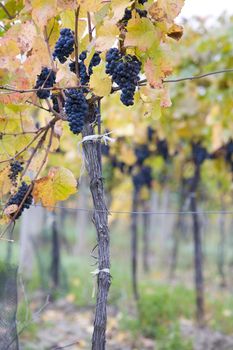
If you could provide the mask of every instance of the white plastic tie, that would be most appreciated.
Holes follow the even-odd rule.
[[[97,275],[101,272],[104,272],[110,274],[110,269],[108,268],[104,268],[102,269],[97,269],[91,272],[91,273],[93,276],[94,277],[99,276]],[[97,279],[94,279],[92,294],[92,298],[94,298],[96,293],[97,281]]]
[[[108,136],[109,135],[113,132],[112,131],[104,134],[91,135],[88,135],[84,137],[83,137],[82,141],[81,141],[77,144],[81,145],[80,144],[88,141],[92,141],[96,142],[102,139],[106,146],[108,142],[115,142],[115,139]]]
[[[110,274],[110,269],[109,268],[105,268],[103,269],[99,269],[101,270],[97,269],[95,270],[90,273],[94,276],[97,276],[100,272],[104,272]]]
[[[106,146],[109,143],[107,142],[112,142],[112,143],[116,141],[115,139],[108,136],[109,135],[114,131],[112,131],[107,133],[99,135],[88,135],[84,137],[83,138],[82,140],[78,142],[78,152],[81,156],[82,158],[80,174],[79,179],[79,184],[81,181],[81,179],[85,169],[84,163],[88,161],[85,159],[84,152],[81,152],[81,150],[80,146],[85,142],[92,141],[96,142],[100,140],[104,140],[103,141]]]

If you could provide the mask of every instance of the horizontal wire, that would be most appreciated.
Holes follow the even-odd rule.
[[[217,211],[213,210],[205,211],[120,211],[104,210],[100,210],[92,208],[75,208],[63,206],[43,206],[39,204],[35,204],[32,206],[37,207],[42,207],[52,209],[64,209],[74,211],[96,212],[99,212],[111,214],[123,214],[127,215],[131,214],[140,215],[178,215],[176,214],[186,215],[195,214],[199,215],[208,214],[216,214],[233,215],[233,210],[225,211]]]
[[[73,211],[98,212],[102,213],[106,213],[110,215],[113,214],[119,214],[128,215],[132,214],[139,215],[179,215],[177,214],[186,215],[194,214],[201,215],[206,214],[215,215],[220,214],[229,215],[233,215],[233,210],[229,210],[221,211],[217,210],[197,211],[124,211],[106,210],[102,210],[91,208],[68,207],[66,206],[48,206],[50,205],[45,206],[41,204],[32,204],[33,207],[38,207],[50,209],[63,209]],[[6,207],[6,205],[0,203],[0,207]]]

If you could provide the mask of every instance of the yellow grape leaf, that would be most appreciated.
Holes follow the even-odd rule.
[[[0,225],[5,225],[9,223],[10,221],[10,217],[6,215],[3,213],[2,214],[0,217]]]
[[[140,191],[140,199],[146,201],[144,200],[149,200],[150,198],[150,189],[147,187],[145,186],[144,185]]]
[[[41,71],[41,67],[44,66],[48,66],[48,62],[50,62],[50,58],[48,52],[45,41],[44,40],[41,36],[36,36],[34,41],[33,48],[30,52],[30,55],[28,55],[26,60],[23,66],[29,80],[34,84],[36,79],[37,74]]]
[[[15,28],[16,29],[17,29],[16,35],[17,41],[21,51],[21,53],[24,53],[30,50],[32,47],[34,39],[37,34],[36,28],[33,22],[34,21],[28,21],[22,24],[21,24],[19,28]]]
[[[136,163],[136,157],[132,148],[130,148],[124,143],[123,145],[122,143],[121,149],[119,155],[119,161],[121,161],[130,166]]]
[[[15,137],[10,135],[4,135],[0,141],[0,153],[3,157],[4,160],[9,158],[9,156],[12,157],[16,153],[15,142]]]
[[[41,201],[43,206],[53,207],[56,203],[58,201],[66,200],[69,196],[77,192],[77,182],[74,176],[71,171],[65,168],[61,167],[54,167],[49,170],[48,176],[47,176],[35,181],[35,183],[33,191],[33,195],[35,202]]]
[[[109,21],[105,21],[103,25],[98,29],[97,34],[97,38],[95,44],[96,50],[103,51],[110,49],[114,44],[119,33],[117,26]]]
[[[160,103],[161,107],[162,107],[166,108],[171,106],[172,104],[170,97],[169,91],[167,87],[163,86],[163,89],[161,89],[161,96],[160,94],[161,98]]]
[[[62,27],[66,28],[70,28],[71,30],[75,31],[75,16],[74,11],[70,10],[66,10],[61,13],[60,16],[62,23]],[[86,19],[83,18],[79,18],[78,23],[78,27],[79,37],[80,39],[83,35],[87,27],[87,23]]]
[[[106,3],[100,10],[94,13],[93,23],[97,26],[100,23],[107,17],[110,5],[110,3]]]
[[[126,8],[130,6],[131,2],[132,1],[126,0],[112,0],[111,3],[111,7],[113,14],[112,21],[115,23],[119,21],[119,20],[123,18],[124,14]]]
[[[42,164],[44,161],[46,154],[46,152],[43,148],[41,151],[36,153],[34,157],[33,157],[31,162],[28,168],[27,173],[28,174],[30,174],[30,177],[33,178],[40,168]],[[45,163],[45,167],[46,165],[48,163]]]
[[[81,11],[84,12],[88,11],[91,12],[95,12],[99,10],[100,8],[104,6],[104,1],[100,0],[79,0],[79,2],[78,2],[81,6]]]
[[[90,87],[97,96],[105,96],[109,95],[111,91],[112,85],[111,77],[107,74],[105,72],[105,66],[106,65],[102,64],[95,67],[93,67],[93,74],[91,75],[90,82]]]
[[[182,36],[183,34],[183,27],[174,23],[169,29],[167,35],[172,38],[178,41]]]
[[[31,89],[31,85],[24,71],[20,68],[19,68],[14,71],[14,76],[11,81],[12,86],[16,86],[14,87],[19,90],[24,90]],[[27,100],[31,97],[33,93],[32,92],[23,94],[18,92],[14,92],[16,93],[6,94],[0,94],[0,102],[4,103],[5,104],[13,104],[26,101]]]
[[[10,71],[15,70],[18,65],[19,67],[20,63],[19,59],[17,59],[17,55],[20,55],[20,51],[17,42],[6,37],[2,38],[1,37],[0,54],[0,68],[4,69],[8,69]]]
[[[6,44],[6,48],[11,42],[17,43],[18,47],[20,50],[22,54],[28,51],[32,48],[32,43],[33,45],[34,38],[37,34],[35,25],[32,20],[30,21],[26,21],[23,23],[17,23],[9,29],[4,37],[5,38],[1,38],[1,41],[9,41],[4,43],[4,47]],[[15,52],[12,50],[13,52],[6,51],[7,55],[11,55]]]
[[[157,120],[161,118],[161,106],[160,101],[161,100],[157,99],[154,101],[153,102],[151,106],[151,112],[150,116],[153,120]]]
[[[150,6],[149,11],[150,16],[156,21],[159,22],[165,22],[172,23],[175,18],[179,15],[184,4],[185,0],[158,0]]]
[[[75,10],[77,7],[77,0],[57,0],[58,9],[59,8],[63,10]]]
[[[148,49],[157,41],[159,42],[159,32],[157,31],[156,30],[154,26],[149,19],[145,18],[132,18],[128,23],[127,27],[127,31],[124,44],[126,47],[129,46],[137,47],[141,50],[144,51]]]
[[[109,218],[109,223],[110,225],[116,220],[119,215],[117,212],[120,211],[130,211],[131,209],[131,203],[130,196],[126,196],[125,193],[127,193],[132,190],[132,183],[130,178],[126,177],[123,181],[119,181],[119,182],[118,186],[113,187],[112,192],[112,198],[111,207],[110,211],[112,211],[112,215]]]
[[[58,151],[58,149],[60,145],[60,141],[59,136],[58,138],[55,134],[52,140],[51,149],[50,147],[50,152],[55,152],[57,149]]]
[[[46,31],[49,36],[49,44],[52,51],[52,49],[57,41],[59,36],[60,28],[58,21],[57,22],[56,18],[53,18],[49,20],[46,27]]]
[[[10,191],[11,187],[11,182],[8,175],[9,175],[9,166],[6,167],[0,171],[0,192],[1,196],[5,195],[6,194]]]
[[[172,68],[165,62],[157,62],[155,63],[152,59],[148,58],[145,64],[144,69],[145,67],[145,72],[147,79],[147,80],[152,88],[162,88],[162,82],[164,78],[172,73]]]
[[[220,148],[223,143],[224,139],[223,137],[224,135],[222,124],[220,122],[216,122],[212,127],[212,150],[214,151]]]
[[[56,16],[57,12],[57,0],[31,0],[32,10],[32,17],[36,24],[43,29],[43,27],[47,25],[48,20]]]

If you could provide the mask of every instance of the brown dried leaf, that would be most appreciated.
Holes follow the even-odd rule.
[[[58,201],[67,199],[70,195],[74,194],[77,190],[77,182],[74,176],[70,170],[63,168],[54,167],[49,170],[48,176],[42,178],[38,180],[36,180],[35,185],[33,189],[33,195],[35,202],[41,201],[43,205],[52,208],[56,203]]]
[[[160,22],[165,22],[172,23],[174,19],[178,16],[181,11],[182,8],[185,0],[157,0],[156,2],[151,5],[149,9],[149,13],[154,20]]]
[[[10,205],[4,209],[4,213],[5,215],[10,216],[16,212],[18,210],[19,206],[15,204],[11,204],[13,205]]]
[[[182,37],[183,33],[183,27],[179,25],[175,24],[173,24],[169,29],[168,33],[166,34],[173,39],[177,40],[178,41]]]

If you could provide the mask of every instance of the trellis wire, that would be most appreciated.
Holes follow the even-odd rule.
[[[233,210],[225,211],[212,210],[202,211],[125,211],[105,210],[99,210],[92,208],[67,207],[65,206],[45,206],[38,204],[34,204],[31,206],[38,207],[39,207],[51,209],[62,209],[74,211],[96,212],[101,212],[106,213],[106,211],[109,215],[113,214],[132,215],[130,214],[141,215],[189,215],[193,214],[202,215],[204,214],[209,215],[215,215],[219,214],[228,215],[233,215]]]
[[[106,213],[106,211],[109,215],[114,214],[123,214],[128,215],[132,214],[145,215],[179,215],[177,214],[186,215],[195,214],[200,215],[207,214],[215,215],[220,214],[229,215],[233,215],[233,210],[229,210],[221,211],[217,210],[197,211],[119,211],[107,209],[108,210],[99,210],[92,208],[66,207],[68,206],[52,206],[46,205],[46,206],[39,204],[32,204],[32,206],[36,207],[40,207],[50,209],[63,209],[73,211],[97,212],[101,212]],[[0,203],[0,207],[5,207],[5,205]]]

